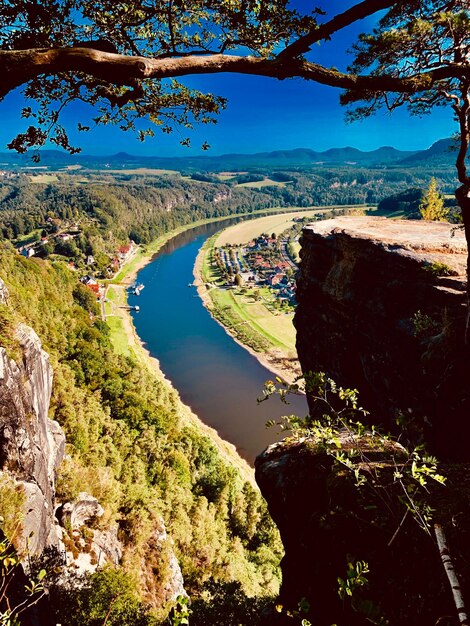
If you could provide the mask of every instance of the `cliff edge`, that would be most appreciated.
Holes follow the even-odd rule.
[[[342,217],[309,225],[303,230],[300,271],[297,294],[298,306],[294,323],[297,329],[297,350],[303,371],[326,371],[341,385],[360,390],[362,405],[371,412],[373,420],[389,430],[395,428],[397,419],[405,423],[411,438],[417,441],[424,436],[436,453],[447,458],[467,458],[466,422],[470,413],[470,390],[468,386],[469,356],[463,345],[465,319],[466,247],[463,231],[447,223],[388,219],[377,217]]]

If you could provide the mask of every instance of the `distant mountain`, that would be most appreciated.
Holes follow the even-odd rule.
[[[180,157],[137,156],[122,152],[113,155],[97,156],[81,154],[72,155],[56,150],[44,150],[40,152],[41,159],[39,163],[32,162],[31,155],[20,155],[13,153],[0,153],[0,167],[43,167],[58,169],[72,165],[78,165],[90,169],[134,169],[140,167],[173,170],[184,172],[205,172],[238,171],[262,169],[304,169],[322,165],[334,167],[345,166],[379,167],[392,165],[406,167],[420,166],[429,164],[436,165],[451,166],[454,158],[453,152],[449,152],[450,139],[443,139],[432,145],[429,149],[421,151],[400,151],[388,145],[372,151],[362,151],[354,147],[332,148],[322,152],[304,148],[247,154],[226,154],[218,156],[207,155]]]
[[[400,161],[400,164],[406,166],[423,166],[427,165],[440,166],[453,166],[456,158],[455,143],[451,138],[445,138],[437,141],[426,150],[419,151],[406,157]]]

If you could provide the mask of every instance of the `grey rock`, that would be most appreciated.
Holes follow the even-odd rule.
[[[8,294],[9,296],[8,290],[5,284],[1,278],[0,279],[0,304],[7,304],[8,302]]]
[[[46,546],[59,544],[55,529],[54,512],[55,472],[64,455],[65,437],[59,425],[48,418],[53,376],[47,353],[43,350],[39,338],[31,328],[21,324],[16,333],[22,350],[22,360],[19,364],[9,358],[4,348],[0,347],[0,469],[9,474],[25,488],[26,500],[24,516],[25,520],[23,536],[19,548],[28,551],[30,555],[40,554]]]
[[[62,526],[74,530],[78,529],[82,526],[89,520],[94,517],[101,517],[104,511],[96,498],[82,491],[74,502],[66,502],[57,512],[57,516]]]

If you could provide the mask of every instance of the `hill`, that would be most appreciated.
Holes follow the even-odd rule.
[[[419,151],[406,157],[400,161],[400,165],[413,167],[430,165],[435,166],[453,166],[455,161],[455,143],[451,138],[447,138],[436,141],[427,150]]]
[[[71,155],[55,150],[44,150],[40,152],[39,168],[60,169],[75,165],[91,169],[120,169],[142,167],[188,172],[195,171],[210,171],[214,172],[233,171],[261,168],[309,168],[313,166],[332,165],[345,165],[380,166],[402,162],[416,153],[399,150],[388,146],[371,151],[362,151],[352,147],[334,148],[321,152],[306,148],[247,154],[227,154],[216,156],[163,157],[153,156],[137,156],[121,152],[114,155],[96,156],[83,154]],[[38,167],[38,163],[32,161],[31,155],[20,155],[13,153],[0,153],[0,167],[15,168]]]

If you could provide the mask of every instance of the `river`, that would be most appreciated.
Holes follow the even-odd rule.
[[[152,355],[158,359],[162,370],[179,392],[182,399],[203,422],[216,429],[222,437],[234,444],[242,456],[251,463],[265,447],[280,438],[274,429],[266,429],[265,422],[285,414],[305,415],[307,411],[305,397],[294,397],[287,407],[275,397],[258,405],[257,398],[261,396],[264,382],[275,377],[249,353],[233,340],[205,309],[195,287],[188,287],[193,281],[193,268],[197,254],[206,239],[219,230],[232,223],[232,219],[195,228],[174,237],[163,247],[151,262],[138,273],[137,282],[146,285],[140,296],[129,295],[129,304],[140,306],[140,311],[133,314],[133,321],[138,334]]]

